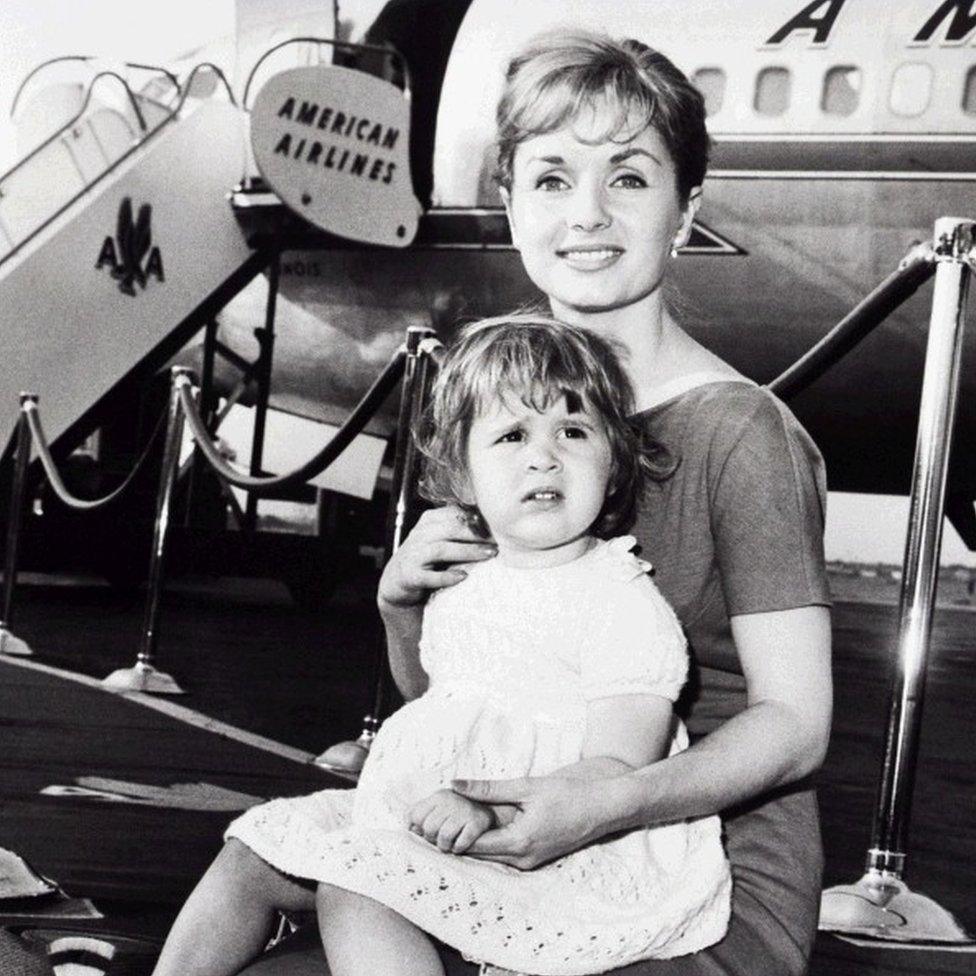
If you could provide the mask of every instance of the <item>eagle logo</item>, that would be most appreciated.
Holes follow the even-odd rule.
[[[150,277],[155,277],[160,283],[165,280],[161,255],[158,245],[153,247],[151,229],[152,207],[148,202],[139,207],[138,215],[133,220],[133,209],[131,197],[124,197],[120,205],[116,225],[116,237],[106,236],[95,265],[96,269],[109,268],[111,276],[118,281],[119,291],[133,297],[137,295],[136,282],[143,291]]]

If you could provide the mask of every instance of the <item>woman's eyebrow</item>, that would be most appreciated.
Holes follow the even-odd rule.
[[[564,158],[558,155],[549,155],[547,156],[540,156],[532,157],[528,162],[535,163],[542,163],[550,165],[564,165],[565,161]]]
[[[611,156],[609,161],[613,164],[621,163],[636,155],[641,155],[645,156],[654,162],[658,166],[662,165],[661,160],[655,155],[647,150],[640,147],[630,147],[622,151]]]

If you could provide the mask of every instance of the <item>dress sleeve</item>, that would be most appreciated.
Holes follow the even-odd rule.
[[[826,485],[822,458],[813,442],[788,410],[768,395],[757,398],[752,410],[714,444],[709,467],[712,533],[727,608],[730,615],[789,609],[802,606],[830,604],[824,563],[823,538]]]
[[[624,694],[654,694],[675,701],[686,679],[688,664],[686,644],[681,628],[670,606],[650,579],[643,575],[628,582],[600,588],[595,627],[591,636],[583,642],[580,666],[583,697],[588,701]]]

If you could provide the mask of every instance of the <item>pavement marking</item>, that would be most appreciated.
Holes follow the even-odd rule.
[[[176,703],[151,696],[141,692],[121,694],[104,689],[100,680],[86,675],[61,669],[25,658],[0,655],[0,661],[81,684],[86,687],[139,704],[190,725],[303,765],[313,764],[315,758],[314,754],[228,724]]]

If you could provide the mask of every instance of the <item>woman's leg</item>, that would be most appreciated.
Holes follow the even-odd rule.
[[[434,945],[425,933],[393,910],[371,899],[322,883],[315,897],[321,936],[332,976],[444,976],[444,970]]]
[[[312,911],[315,906],[315,892],[291,880],[274,869],[239,841],[231,839],[226,844],[188,898],[172,927],[154,971],[155,976],[230,976],[258,954],[267,942],[278,911]]]

